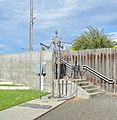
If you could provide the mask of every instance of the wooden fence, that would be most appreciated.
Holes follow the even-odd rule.
[[[76,62],[76,64],[81,66],[83,65],[87,65],[92,68],[109,78],[114,79],[115,81],[117,81],[117,49],[115,48],[105,48],[103,49],[93,49],[89,50],[73,51],[62,51],[61,58],[62,56],[62,60],[63,59],[71,64],[75,64]],[[117,92],[117,89],[116,82],[115,83],[113,84],[109,84],[106,82],[102,80],[88,72],[87,71],[84,77],[85,78],[90,81],[94,83],[96,85],[109,92]]]

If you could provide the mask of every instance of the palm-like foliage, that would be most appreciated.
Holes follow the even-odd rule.
[[[71,50],[77,50],[90,49],[105,48],[109,48],[114,46],[114,42],[112,41],[111,41],[110,37],[106,34],[105,34],[103,29],[101,30],[100,30],[96,28],[94,28],[90,26],[87,27],[87,29],[89,30],[82,33],[81,34],[81,35],[74,40],[72,44]]]

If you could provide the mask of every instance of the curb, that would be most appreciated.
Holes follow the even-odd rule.
[[[74,98],[75,97],[73,97],[66,99],[66,100],[53,108],[52,109],[50,108],[51,109],[41,115],[33,119],[33,120],[37,120],[45,115],[58,107],[70,100]]]

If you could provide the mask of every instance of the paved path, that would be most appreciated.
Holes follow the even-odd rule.
[[[35,119],[38,120],[117,120],[117,96],[113,96],[106,95],[102,96],[88,100],[78,99],[79,98],[71,100],[62,105],[41,117],[42,118]]]
[[[32,100],[23,104],[18,105],[14,107],[1,111],[0,112],[0,120],[32,120],[38,117],[39,116],[40,116],[51,110],[56,107],[65,102],[67,100],[58,101],[58,99],[52,99],[54,98],[48,99],[47,95],[46,97],[44,97],[41,99],[37,98],[39,99]]]

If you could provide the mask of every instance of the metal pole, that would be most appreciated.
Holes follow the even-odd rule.
[[[66,94],[67,96],[67,91],[68,81],[66,81]]]
[[[30,53],[33,49],[32,43],[33,37],[33,0],[30,0],[30,36],[29,47],[29,51]]]
[[[42,68],[41,63],[42,59],[41,61],[42,51],[42,47],[40,43],[40,74],[39,85],[39,89],[41,92],[41,66]],[[39,93],[39,97],[41,100],[41,95]]]
[[[62,79],[62,96],[64,93],[64,81]]]

